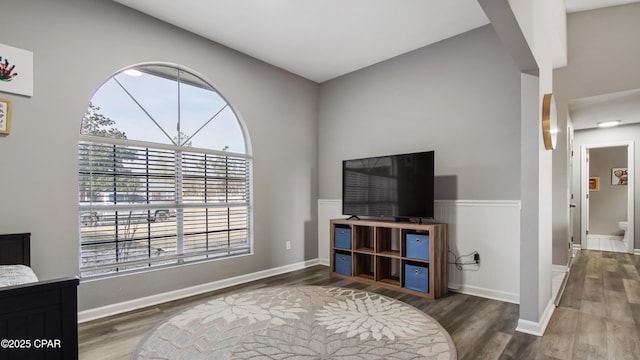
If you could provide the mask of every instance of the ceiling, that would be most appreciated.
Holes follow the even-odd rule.
[[[423,0],[202,0],[114,0],[120,3],[298,75],[317,82],[322,82],[475,28],[490,23],[476,0],[427,1]]]
[[[619,120],[622,125],[640,122],[640,89],[617,93],[607,94],[572,100],[569,103],[569,111],[575,130],[597,128],[599,122],[614,120]],[[621,0],[565,0],[565,6],[568,12],[575,12],[610,6],[621,5],[639,1]]]
[[[119,3],[199,35],[280,68],[319,83],[388,59],[490,23],[476,0],[250,0],[113,0]],[[573,12],[637,1],[629,0],[565,0],[567,8]]]
[[[565,0],[565,7],[568,13],[595,9],[600,8],[620,5],[638,2],[638,0]]]
[[[320,83],[448,38],[490,23],[476,0],[200,0],[112,0],[131,8],[313,81]],[[595,127],[604,118],[618,118],[625,123],[640,122],[640,91],[573,100],[570,104],[571,115],[576,129]],[[569,13],[636,2],[640,0],[565,0],[565,7]]]
[[[640,89],[572,100],[569,103],[569,110],[574,126],[575,130],[594,128],[598,127],[598,122],[617,120],[621,121],[621,125],[640,122]]]

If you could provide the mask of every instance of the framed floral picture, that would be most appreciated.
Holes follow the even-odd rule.
[[[8,100],[0,99],[0,134],[9,134],[10,130],[11,107],[11,102]]]
[[[13,47],[8,45],[0,44],[0,92],[10,93],[28,96],[33,96],[33,84],[34,80],[33,67],[33,53],[30,51]]]
[[[613,185],[627,185],[628,183],[628,168],[625,168],[620,167],[616,168],[612,168],[611,183]]]

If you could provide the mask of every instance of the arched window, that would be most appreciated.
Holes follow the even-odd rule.
[[[145,64],[126,69],[112,76],[94,94],[82,121],[79,149],[79,210],[81,254],[80,269],[83,277],[104,275],[249,253],[251,249],[251,157],[248,137],[242,124],[229,104],[216,90],[199,76],[177,65],[159,64]]]

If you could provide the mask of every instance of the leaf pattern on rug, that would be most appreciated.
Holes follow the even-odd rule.
[[[423,314],[392,299],[375,294],[363,292],[350,292],[346,300],[327,304],[316,313],[321,325],[325,325],[337,333],[346,333],[346,337],[359,336],[360,340],[365,340],[370,336],[377,340],[381,340],[384,336],[390,340],[409,335],[416,335],[431,323]]]
[[[197,306],[174,317],[172,323],[178,326],[184,326],[195,320],[199,320],[203,323],[207,323],[222,318],[229,324],[240,319],[247,319],[251,324],[260,321],[269,321],[275,325],[280,325],[284,324],[285,319],[299,319],[298,313],[307,312],[300,304],[273,304],[270,302],[264,302],[259,299],[254,298],[250,292],[246,294],[234,294],[212,300],[204,304]]]
[[[411,306],[384,296],[359,290],[331,287],[302,286],[298,287],[269,287],[222,296],[177,314],[152,330],[138,346],[134,359],[381,359],[430,359],[447,360],[456,359],[455,349],[448,335],[437,322]]]

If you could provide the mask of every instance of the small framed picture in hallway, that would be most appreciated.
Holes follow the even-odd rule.
[[[589,190],[592,191],[599,191],[599,177],[590,177],[589,180]]]
[[[10,130],[11,107],[11,102],[8,100],[0,99],[0,134],[9,134]]]
[[[612,168],[611,184],[614,185],[627,185],[628,181],[628,168],[624,168],[618,167],[620,168]]]

